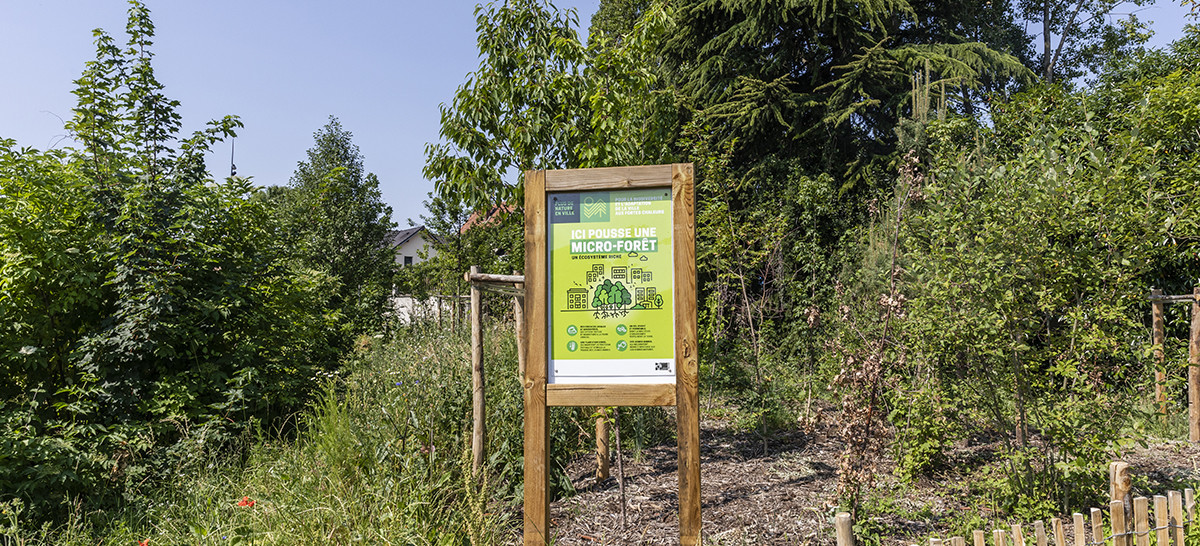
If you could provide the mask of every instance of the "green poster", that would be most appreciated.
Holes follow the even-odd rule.
[[[674,381],[673,261],[671,188],[568,193],[555,193],[547,195],[550,305],[548,314],[550,354],[548,377],[551,383],[658,383]]]

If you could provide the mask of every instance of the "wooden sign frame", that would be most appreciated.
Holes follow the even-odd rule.
[[[667,165],[525,172],[526,330],[526,374],[524,386],[524,544],[542,546],[551,542],[548,493],[549,407],[558,406],[676,406],[677,419],[680,544],[688,546],[700,544],[701,523],[698,382],[698,356],[696,306],[694,183],[692,163]],[[674,347],[676,380],[674,384],[547,384],[549,355],[547,339],[548,297],[547,194],[558,192],[596,191],[671,187],[672,193],[674,272]]]

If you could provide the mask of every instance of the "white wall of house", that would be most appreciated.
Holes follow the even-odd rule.
[[[396,263],[402,265],[412,265],[426,261],[421,256],[421,250],[424,249],[427,254],[426,258],[432,258],[436,256],[437,252],[427,237],[426,231],[422,230],[403,243],[399,245],[395,248],[396,256]]]

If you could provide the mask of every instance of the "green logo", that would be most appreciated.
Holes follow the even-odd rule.
[[[572,340],[572,341],[568,342],[567,347],[568,351],[573,352],[575,352],[578,348],[578,344],[577,342]]]
[[[625,335],[628,331],[627,327],[623,324],[621,324],[616,327],[616,331],[618,335]]]
[[[566,330],[568,334],[569,335],[573,336],[577,334],[578,330],[576,326],[574,325],[570,325]]]
[[[607,192],[599,192],[595,194],[586,194],[582,197],[579,209],[580,211],[580,221],[585,222],[605,222],[609,221],[608,196]]]
[[[620,351],[624,351],[628,348],[628,344],[626,340],[619,340],[616,345],[617,350]]]

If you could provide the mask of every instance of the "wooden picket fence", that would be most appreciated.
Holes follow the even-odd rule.
[[[1140,497],[1132,498],[1131,506],[1124,501],[1116,500],[1110,502],[1107,518],[1100,508],[1091,508],[1089,514],[1075,513],[1068,523],[1059,518],[1051,518],[1048,523],[1040,520],[1030,525],[1014,524],[1008,529],[995,529],[991,531],[991,544],[988,543],[988,533],[983,530],[974,530],[971,537],[974,546],[1027,546],[1027,536],[1033,536],[1034,546],[1165,546],[1185,546],[1185,537],[1195,522],[1196,508],[1193,488],[1182,491],[1171,491],[1165,496],[1157,495],[1152,498]],[[852,521],[849,513],[838,513],[835,519],[838,546],[853,546]],[[955,536],[947,538],[930,538],[929,546],[967,546],[966,537]]]

